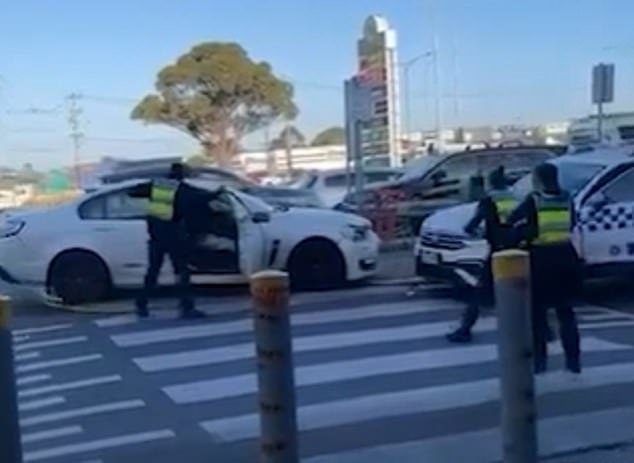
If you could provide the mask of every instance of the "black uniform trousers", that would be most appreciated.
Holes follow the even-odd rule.
[[[144,282],[144,286],[136,302],[137,309],[141,311],[147,310],[148,301],[151,295],[157,286],[158,278],[166,256],[168,257],[177,276],[177,289],[180,300],[181,309],[185,312],[192,310],[194,307],[193,299],[191,294],[190,273],[188,266],[188,246],[187,241],[184,236],[173,236],[151,237],[148,243],[148,266]]]
[[[536,371],[543,371],[547,368],[548,309],[555,308],[560,331],[560,337],[566,360],[566,367],[570,370],[576,371],[580,369],[580,337],[576,317],[571,304],[582,284],[581,266],[576,252],[571,244],[553,245],[535,246],[530,249],[532,298],[533,314],[532,320],[534,344],[534,357]]]

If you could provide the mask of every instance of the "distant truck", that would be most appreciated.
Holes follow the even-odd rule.
[[[602,131],[603,135],[602,139],[599,139],[599,118],[595,115],[573,120],[568,129],[568,140],[570,148],[570,152],[576,152],[589,151],[598,145],[605,145],[619,147],[634,146],[634,112],[629,112],[625,113],[604,114]]]

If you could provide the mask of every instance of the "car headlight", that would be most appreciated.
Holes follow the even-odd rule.
[[[0,223],[0,238],[6,238],[17,235],[23,228],[25,224],[25,222],[21,220],[13,219],[8,219]]]
[[[348,224],[343,228],[342,233],[345,238],[355,242],[364,241],[368,239],[369,235],[371,229],[369,225]]]

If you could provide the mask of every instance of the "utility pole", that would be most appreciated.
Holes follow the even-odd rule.
[[[67,119],[70,126],[70,136],[73,146],[73,163],[76,187],[79,188],[81,184],[80,163],[80,155],[81,141],[85,135],[81,131],[80,117],[84,110],[79,106],[79,101],[82,97],[82,94],[71,93],[67,98],[69,104],[68,111],[68,117]]]
[[[404,102],[405,110],[405,128],[408,138],[408,145],[409,143],[409,137],[411,134],[411,108],[410,85],[410,78],[409,73],[412,66],[422,59],[433,55],[433,51],[428,51],[418,55],[400,64],[403,72]]]
[[[292,149],[290,137],[290,126],[289,119],[285,119],[284,138],[286,161],[287,179],[291,180],[292,176],[293,168]]]

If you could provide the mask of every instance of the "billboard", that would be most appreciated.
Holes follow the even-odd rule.
[[[379,16],[369,16],[364,24],[362,37],[358,41],[358,64],[357,77],[359,84],[368,89],[367,96],[371,110],[369,117],[363,122],[361,130],[361,149],[363,157],[390,156],[390,165],[399,166],[401,162],[400,153],[399,132],[398,81],[396,51],[396,32],[390,28],[386,20]]]

